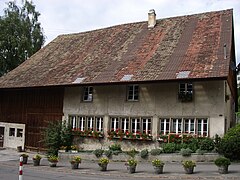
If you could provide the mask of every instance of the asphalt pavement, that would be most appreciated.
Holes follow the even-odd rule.
[[[197,166],[195,167],[194,174],[191,175],[185,174],[184,170],[180,162],[166,162],[164,168],[164,174],[155,174],[153,167],[150,162],[139,162],[137,166],[136,173],[132,174],[129,174],[125,165],[125,162],[112,162],[111,159],[108,166],[108,170],[105,172],[100,172],[97,162],[92,161],[88,160],[82,160],[79,169],[72,170],[69,162],[67,161],[60,160],[56,168],[49,167],[47,159],[45,156],[41,161],[41,166],[33,166],[32,156],[37,153],[33,152],[27,152],[29,156],[28,163],[22,167],[24,169],[31,170],[44,173],[46,172],[63,173],[71,174],[72,173],[81,175],[104,176],[109,177],[110,176],[114,179],[127,179],[131,177],[145,179],[154,179],[158,178],[163,179],[225,179],[240,179],[240,163],[232,163],[229,167],[229,174],[219,174],[218,169],[213,162],[197,162]],[[13,166],[18,167],[19,163],[19,157],[20,153],[15,150],[11,149],[4,149],[0,151],[0,166]]]

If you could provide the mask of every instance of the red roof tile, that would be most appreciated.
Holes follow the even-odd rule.
[[[121,25],[82,33],[66,35],[61,35],[47,45],[18,67],[4,76],[0,78],[0,88],[27,87],[42,86],[69,85],[75,83],[85,84],[86,83],[103,83],[122,82],[126,79],[131,82],[174,80],[184,78],[196,79],[197,78],[226,78],[229,73],[230,54],[232,46],[232,14],[232,10],[225,10],[223,11],[212,12],[157,20],[157,24],[154,28],[148,29],[147,22],[141,22]],[[227,47],[227,58],[224,60],[224,43]],[[82,80],[79,82],[75,81],[78,77]]]

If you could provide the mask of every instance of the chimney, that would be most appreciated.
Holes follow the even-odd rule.
[[[152,9],[150,11],[149,9],[148,18],[148,28],[153,28],[156,24],[156,16],[155,11],[156,10]]]

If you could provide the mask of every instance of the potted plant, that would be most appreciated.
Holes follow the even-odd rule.
[[[137,161],[134,159],[129,159],[125,164],[127,167],[127,171],[128,169],[129,173],[135,173],[136,171]]]
[[[221,174],[227,174],[228,172],[228,167],[231,163],[229,159],[225,157],[220,157],[218,158],[214,161],[214,162],[217,167],[218,165],[218,172]]]
[[[58,151],[59,153],[63,153],[67,151],[67,146],[61,146],[59,150]]]
[[[23,164],[27,164],[28,158],[29,157],[28,154],[26,154],[24,153],[19,156],[23,157]]]
[[[163,172],[164,162],[160,161],[162,160],[156,159],[152,161],[152,165],[154,166],[155,173],[158,174],[162,174]]]
[[[71,148],[71,153],[77,153],[78,151],[78,146],[76,145],[72,145]]]
[[[194,168],[195,166],[196,168],[196,163],[194,161],[190,160],[185,160],[187,161],[183,161],[182,164],[184,168],[186,174],[193,174]]]
[[[48,155],[48,159],[50,167],[56,167],[57,164],[59,160],[58,156],[54,155],[50,155],[49,157]]]
[[[104,157],[103,157],[99,159],[98,164],[100,168],[101,171],[106,171],[107,170],[107,166],[109,162],[109,159]]]
[[[81,157],[79,156],[75,156],[71,157],[70,164],[71,162],[71,168],[74,169],[78,169],[79,167],[80,162],[81,164]]]
[[[35,155],[34,155],[32,159],[33,159],[33,165],[35,166],[39,166],[40,165],[40,161],[42,157],[38,154],[37,154]]]

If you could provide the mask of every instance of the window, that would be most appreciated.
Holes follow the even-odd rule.
[[[160,121],[159,128],[159,133],[165,135],[166,135],[171,132],[172,133],[180,134],[181,133],[196,134],[202,136],[208,136],[209,134],[208,129],[208,125],[209,123],[207,118],[160,118],[159,121]]]
[[[137,133],[141,132],[140,127],[140,119],[138,118],[131,118],[131,132],[136,133]]]
[[[82,131],[89,130],[103,131],[103,117],[87,116],[83,116],[69,115],[69,124],[71,125],[72,129],[78,130]]]
[[[194,134],[195,132],[195,123],[194,119],[184,119],[184,131],[185,133]]]
[[[15,136],[15,128],[9,128],[9,136]]]
[[[110,129],[114,131],[121,129],[124,132],[141,133],[139,132],[146,134],[151,134],[151,118],[141,117],[110,117],[111,122],[111,126]]]
[[[137,85],[131,85],[127,86],[127,100],[130,101],[138,101],[139,97],[139,86]]]
[[[179,91],[178,96],[179,100],[181,100],[183,102],[187,102],[192,101],[193,93],[193,84],[191,83],[180,83],[179,86]]]
[[[170,119],[160,119],[160,133],[165,135],[169,133],[170,131]]]
[[[142,121],[142,132],[146,134],[150,134],[151,132],[151,119],[149,118],[143,118]]]
[[[119,120],[117,117],[113,117],[115,118],[111,118],[111,124],[112,130],[117,131],[115,130],[120,129]]]
[[[172,119],[172,132],[177,134],[182,133],[182,119]]]
[[[122,123],[121,127],[124,132],[129,132],[129,118],[121,118],[121,123]]]
[[[23,129],[17,129],[17,137],[23,137]]]
[[[208,120],[206,119],[197,119],[197,134],[203,136],[208,136]]]
[[[93,100],[93,87],[87,86],[89,87],[84,87],[83,97],[83,101],[89,101],[89,102]]]

